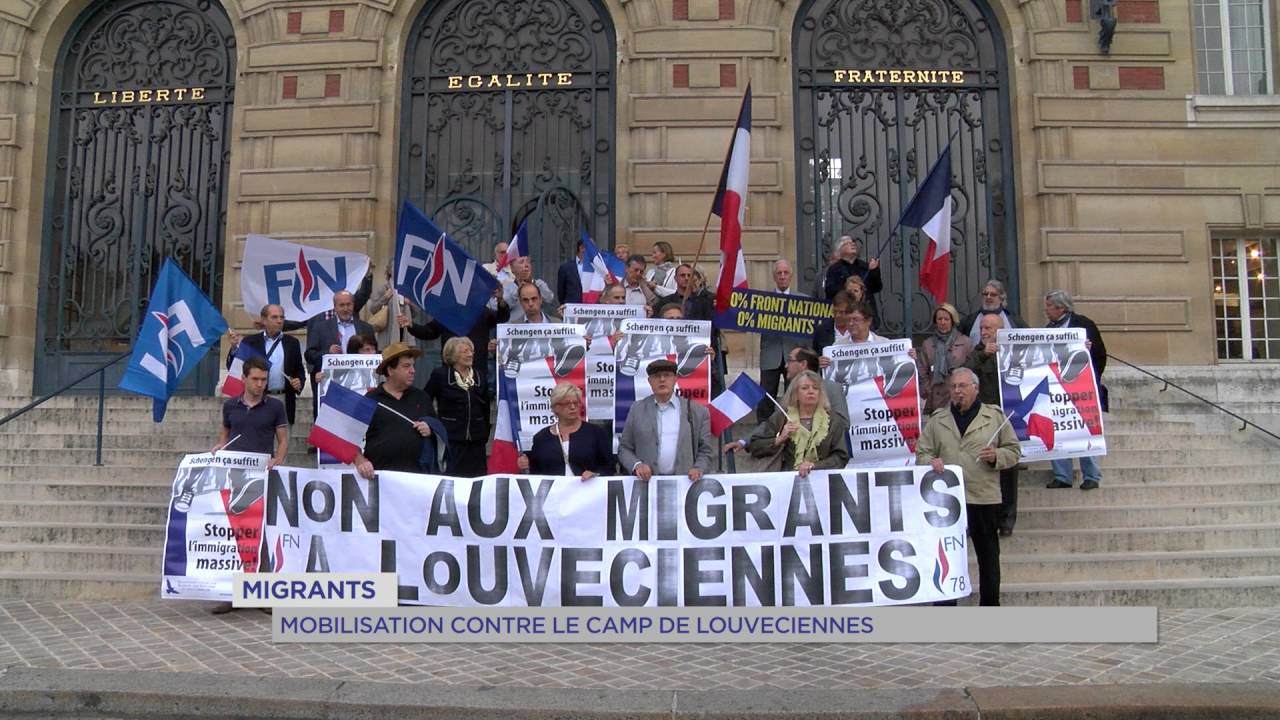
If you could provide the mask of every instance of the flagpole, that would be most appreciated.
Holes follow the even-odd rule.
[[[381,402],[378,402],[378,406],[386,410],[410,423],[411,425],[417,422],[394,409]]]
[[[883,240],[876,253],[873,257],[877,258],[882,254],[884,249],[900,226],[905,212],[905,208],[898,220]],[[949,147],[958,135],[959,129],[958,127],[949,137],[945,147]],[[930,167],[928,172],[925,177],[927,178],[937,166],[938,158],[934,162]]]
[[[241,434],[237,434],[237,435],[226,442],[214,450],[209,454],[214,455],[219,451],[223,450],[232,444],[241,437]]]

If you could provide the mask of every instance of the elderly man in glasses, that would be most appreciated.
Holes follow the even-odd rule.
[[[1003,283],[992,278],[984,285],[981,295],[981,306],[979,310],[966,316],[961,322],[959,328],[960,332],[969,335],[972,342],[975,347],[981,344],[981,338],[979,321],[986,315],[996,315],[1001,317],[1003,329],[1024,328],[1028,327],[1021,317],[1007,308],[1007,291]]]

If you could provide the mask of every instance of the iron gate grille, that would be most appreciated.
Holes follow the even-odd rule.
[[[232,107],[235,71],[235,42],[230,23],[220,7],[205,0],[112,0],[86,10],[62,46],[57,67],[51,141],[35,380],[37,393],[46,392],[127,350],[135,337],[154,281],[166,257],[172,257],[220,306],[225,219],[225,186],[228,158],[226,142]],[[188,380],[184,391],[210,392],[216,380],[216,359],[208,359]]]
[[[1003,41],[988,9],[967,0],[809,0],[798,15],[795,34],[798,202],[798,252],[806,288],[818,284],[834,243],[847,234],[861,242],[861,258],[880,257],[884,288],[879,296],[881,334],[904,336],[926,332],[931,323],[933,299],[918,288],[920,257],[929,240],[913,229],[892,230],[905,206],[950,138],[952,145],[952,270],[948,298],[964,314],[977,307],[981,283],[994,277],[1009,285],[1011,302],[1016,296],[1016,225],[1013,212],[1012,163]]]
[[[448,0],[423,11],[408,44],[401,191],[474,256],[487,262],[495,242],[509,239],[522,220],[530,220],[531,252],[536,277],[553,277],[557,264],[571,255],[582,225],[601,248],[610,245],[613,228],[613,81],[614,31],[608,16],[588,0],[506,0],[495,4]]]

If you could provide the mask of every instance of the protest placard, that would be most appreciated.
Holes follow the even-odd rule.
[[[711,357],[708,352],[711,345],[711,321],[683,320],[652,320],[632,319],[622,321],[621,328],[624,337],[615,349],[616,363],[614,432],[621,437],[631,406],[636,402],[653,394],[647,379],[647,366],[656,359],[668,359],[677,364],[676,392],[679,396],[706,406],[710,403],[711,371]]]
[[[908,466],[915,464],[915,449],[921,426],[921,407],[915,363],[910,356],[911,344],[909,340],[893,340],[828,346],[822,353],[832,361],[824,371],[825,378],[845,387],[850,417],[850,455],[849,467]]]
[[[642,318],[646,315],[642,306],[633,305],[577,304],[566,304],[563,309],[565,322],[584,325],[584,336],[588,339],[586,378],[588,420],[613,421],[616,374],[613,335],[619,331],[623,320],[631,318]]]
[[[1023,462],[1106,455],[1106,447],[1098,388],[1083,328],[998,330],[997,337],[1002,409],[1020,440]]]

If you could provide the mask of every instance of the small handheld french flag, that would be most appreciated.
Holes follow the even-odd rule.
[[[579,273],[582,284],[584,303],[596,303],[606,285],[619,283],[625,272],[625,263],[611,253],[602,253],[596,246],[584,228],[580,232],[580,237],[584,247],[584,253]]]
[[[711,401],[709,409],[712,435],[718,436],[751,411],[759,404],[767,398],[767,393],[761,386],[743,372],[725,391]]]
[[[520,257],[525,257],[529,255],[529,242],[528,219],[526,218],[521,223],[509,243],[505,255],[498,259],[496,269],[500,271]]]
[[[356,455],[363,447],[365,436],[377,406],[376,402],[336,383],[330,383],[317,414],[315,422],[307,440],[309,444],[333,456],[343,463],[349,464],[353,462]]]
[[[240,342],[232,357],[232,362],[222,386],[222,393],[228,397],[239,397],[244,393],[243,373],[243,365],[245,361],[255,357],[265,357],[260,351],[245,342]]]

